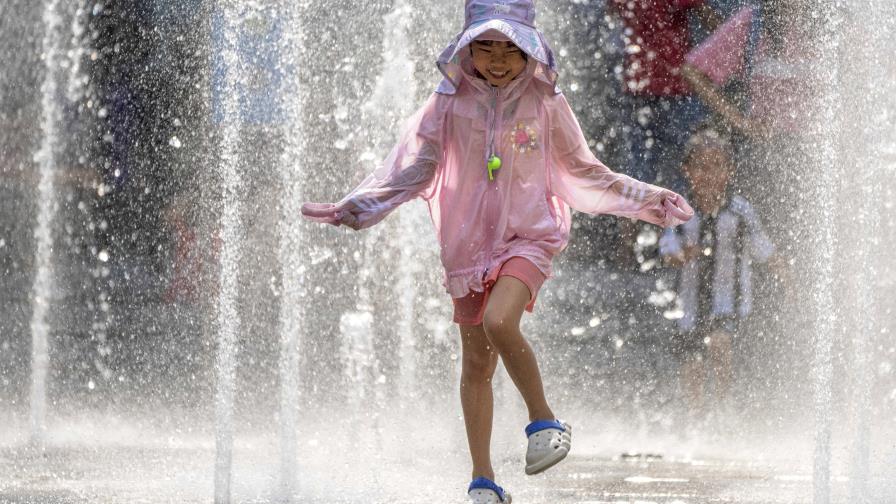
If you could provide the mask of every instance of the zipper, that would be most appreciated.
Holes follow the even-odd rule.
[[[498,114],[498,105],[500,97],[500,89],[495,87],[490,87],[491,97],[491,107],[490,114],[493,116],[489,122],[487,131],[485,161],[487,167],[488,166],[492,158],[497,155],[496,150],[496,146]],[[489,170],[490,179],[491,181],[491,170]]]
[[[492,87],[492,105],[491,109],[492,119],[488,129],[486,162],[493,156],[501,156],[497,151],[497,146],[500,145],[500,135],[501,123],[500,114],[502,113],[501,106],[501,89]],[[493,184],[489,182],[486,186],[486,203],[487,221],[489,225],[489,230],[492,234],[491,238],[488,242],[487,260],[491,263],[496,241],[498,238],[496,231],[497,217],[498,190],[499,186],[497,182]],[[488,267],[483,275],[487,275],[489,271]]]

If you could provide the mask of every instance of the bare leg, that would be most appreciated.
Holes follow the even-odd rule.
[[[473,464],[473,479],[481,476],[494,480],[494,473],[490,459],[490,441],[493,417],[493,397],[492,380],[497,364],[497,353],[491,345],[481,325],[474,326],[460,325],[462,344],[462,372],[460,388],[461,405],[463,410],[469,446]]]
[[[531,347],[520,332],[519,325],[522,314],[530,299],[528,287],[518,279],[507,276],[501,276],[490,293],[484,316],[483,327],[488,337],[500,354],[508,373],[522,396],[527,406],[530,420],[554,420],[555,416],[547,403],[537,362]]]

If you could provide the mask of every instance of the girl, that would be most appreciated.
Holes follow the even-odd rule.
[[[304,204],[302,213],[315,221],[361,229],[376,224],[399,205],[419,196],[427,201],[438,236],[445,273],[445,285],[454,302],[454,321],[459,324],[462,343],[461,399],[473,468],[468,494],[475,504],[512,502],[509,494],[496,484],[489,453],[493,408],[492,378],[499,355],[528,408],[526,474],[537,474],[555,465],[569,453],[571,426],[557,419],[546,400],[536,358],[518,326],[524,310],[532,311],[541,284],[551,276],[551,259],[566,247],[570,229],[570,207],[593,214],[608,213],[666,226],[676,226],[694,214],[680,195],[612,172],[593,156],[568,104],[556,86],[557,74],[553,53],[534,24],[535,10],[532,0],[466,0],[464,29],[436,62],[445,80],[412,119],[405,133],[382,166],[336,204]]]

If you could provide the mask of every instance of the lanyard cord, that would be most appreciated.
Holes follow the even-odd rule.
[[[495,153],[495,131],[497,120],[497,105],[498,91],[496,88],[492,88],[492,92],[491,101],[488,114],[488,127],[486,149],[487,150],[485,159],[487,163]]]
[[[500,169],[502,163],[500,158],[496,153],[496,145],[497,111],[497,107],[498,95],[500,91],[496,88],[492,88],[491,105],[489,108],[486,144],[486,154],[485,165],[487,170],[489,182],[494,180],[494,171]]]

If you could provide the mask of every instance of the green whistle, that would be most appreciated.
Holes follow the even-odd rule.
[[[494,180],[494,172],[500,169],[502,165],[502,161],[498,156],[492,155],[489,159],[487,165],[489,180],[492,181]]]

